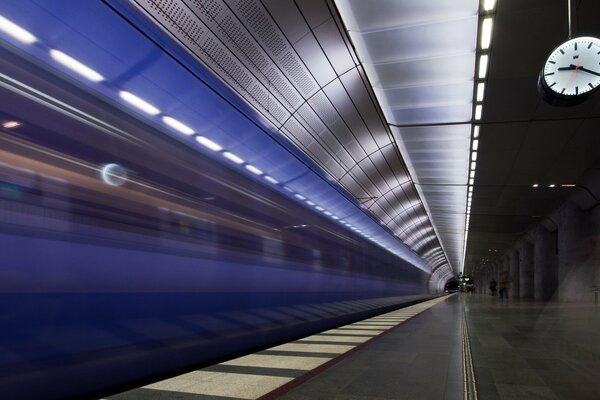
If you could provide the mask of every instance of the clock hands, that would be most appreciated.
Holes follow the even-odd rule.
[[[595,75],[600,76],[600,73],[590,70],[582,66],[571,64],[567,67],[560,67],[557,69],[558,71],[571,70],[579,70],[590,73]]]

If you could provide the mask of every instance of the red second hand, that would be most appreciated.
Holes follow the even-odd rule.
[[[563,87],[563,91],[568,87],[574,78],[577,71],[580,67],[580,66],[581,65],[577,64],[571,74],[564,88]]]

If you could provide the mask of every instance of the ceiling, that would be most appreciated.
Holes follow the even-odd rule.
[[[488,76],[481,124],[477,166],[466,256],[466,272],[478,269],[500,257],[512,246],[578,189],[561,188],[560,184],[583,184],[582,179],[600,162],[600,129],[597,124],[600,113],[600,94],[595,94],[581,105],[560,108],[548,105],[539,96],[536,85],[538,75],[547,56],[560,43],[568,39],[567,0],[497,0]],[[596,22],[600,12],[600,2],[593,0],[578,0],[576,4],[575,36],[600,36],[600,25]]]
[[[138,7],[233,89],[276,131],[311,157],[332,182],[339,184],[382,224],[425,259],[434,274],[442,280],[460,271],[465,253],[465,271],[472,271],[505,251],[571,194],[572,189],[546,187],[550,184],[577,183],[598,162],[600,98],[596,95],[577,107],[559,108],[544,104],[537,91],[537,76],[546,57],[555,46],[567,39],[567,0],[498,0],[492,13],[480,12],[478,0],[419,0],[380,0],[375,7],[363,0],[309,1],[279,0],[134,0]],[[478,51],[478,27],[486,14],[494,19],[486,86],[481,120],[472,119]],[[576,0],[575,35],[600,36],[595,16],[600,15],[600,3],[595,0]],[[470,189],[469,182],[473,121],[479,128],[479,144],[476,175]],[[468,208],[468,189],[472,194],[472,207]],[[466,228],[469,233],[466,248],[464,241]]]
[[[335,5],[332,1],[252,0],[135,0],[139,9],[181,46],[208,67],[253,108],[272,128],[310,156],[331,180],[342,187],[361,204],[363,208],[426,261],[429,269],[439,277],[454,275],[449,262],[457,260],[456,253],[450,253],[455,259],[450,261],[442,248],[444,237],[435,233],[440,229],[429,216],[423,194],[401,155],[397,140],[386,120],[369,79],[339,16]],[[464,195],[461,199],[464,220]],[[467,113],[472,108],[467,99]],[[468,133],[465,151],[468,156]]]

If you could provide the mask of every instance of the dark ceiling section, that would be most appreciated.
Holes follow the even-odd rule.
[[[472,213],[467,248],[466,271],[481,268],[498,257],[534,226],[542,221],[572,193],[573,188],[561,188],[560,184],[579,184],[587,171],[600,161],[600,93],[595,94],[581,105],[561,108],[545,104],[537,92],[537,77],[548,54],[558,45],[568,39],[567,0],[498,0],[484,111],[480,133],[480,143]],[[578,0],[576,11],[576,36],[600,36],[600,0]],[[533,188],[532,184],[539,184],[539,188]]]

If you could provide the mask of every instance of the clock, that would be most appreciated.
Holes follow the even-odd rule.
[[[579,104],[600,87],[600,39],[592,37],[577,37],[564,42],[551,52],[545,63],[538,80],[538,89],[548,103],[558,106],[569,106]]]

